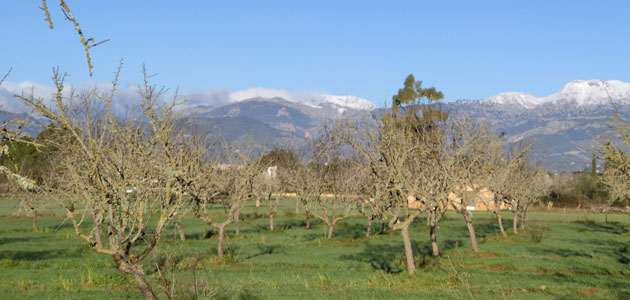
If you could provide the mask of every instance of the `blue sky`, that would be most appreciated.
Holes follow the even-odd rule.
[[[291,92],[310,91],[340,95],[355,95],[369,100],[380,106],[395,93],[408,73],[443,91],[448,100],[485,98],[506,91],[520,91],[543,97],[558,90],[567,82],[579,79],[630,80],[630,1],[216,1],[67,1],[86,34],[98,40],[109,38],[110,42],[92,49],[94,76],[89,78],[82,48],[71,24],[63,19],[57,1],[48,0],[56,29],[48,29],[38,1],[9,1],[0,12],[0,26],[4,42],[0,49],[0,73],[13,66],[10,82],[26,81],[50,84],[51,67],[58,66],[71,75],[70,82],[76,85],[87,81],[106,82],[111,80],[120,58],[126,60],[121,80],[125,83],[139,82],[142,63],[146,63],[151,73],[158,73],[153,82],[189,93],[202,93],[209,90],[223,89],[230,92],[252,88],[283,89]]]

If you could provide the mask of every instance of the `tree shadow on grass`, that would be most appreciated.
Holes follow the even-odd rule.
[[[213,227],[209,227],[203,232],[191,233],[185,234],[186,240],[203,240],[213,238],[217,233],[217,232]]]
[[[383,271],[387,273],[394,274],[399,273],[406,269],[405,262],[404,246],[401,244],[399,245],[390,245],[384,244],[366,245],[363,251],[359,253],[350,255],[342,255],[340,259],[355,261],[369,264],[373,269]],[[426,265],[432,257],[432,248],[430,243],[422,243],[412,242],[412,248],[416,265],[422,267]],[[445,240],[440,243],[440,251],[444,251],[453,248],[462,243],[460,240]]]
[[[333,239],[350,239],[352,240],[366,237],[365,236],[366,228],[367,227],[360,224],[351,224],[339,223],[334,226],[333,231]],[[310,241],[317,239],[317,238],[326,237],[328,228],[327,226],[322,226],[313,230],[316,232],[305,235],[303,239]]]
[[[282,245],[277,244],[273,245],[268,245],[260,244],[255,247],[258,249],[258,252],[254,254],[247,257],[245,259],[249,259],[260,256],[265,255],[280,254],[285,252],[286,247]]]
[[[593,255],[586,252],[563,248],[560,249],[544,248],[545,249],[529,247],[527,250],[532,253],[543,256],[555,255],[566,258],[571,257],[593,258]]]
[[[306,221],[304,220],[299,220],[291,219],[284,221],[284,220],[280,222],[276,221],[275,227],[277,227],[274,229],[281,230],[281,231],[288,230],[294,228],[300,228],[305,229],[306,225]],[[321,220],[317,220],[311,219],[311,230],[318,225],[322,223],[322,221]]]
[[[267,232],[269,231],[269,227],[268,225],[254,224],[250,224],[250,225],[244,228],[241,228],[240,231],[241,234],[254,233],[260,233]]]
[[[337,225],[333,230],[333,237],[351,239],[356,239],[365,237],[365,235],[367,228],[365,225],[359,224],[347,224],[343,223]]]
[[[34,236],[31,236],[27,237],[6,237],[0,238],[0,245],[4,245],[12,243],[18,243],[31,242],[39,240],[44,239],[43,237]]]
[[[53,250],[31,251],[21,251],[23,250],[16,251],[0,251],[0,259],[18,260],[25,261],[35,261],[51,259],[67,256],[69,254],[63,250]]]
[[[592,252],[602,255],[615,259],[620,263],[625,264],[630,264],[630,244],[626,241],[611,240],[601,239],[575,239],[572,243],[579,244],[585,244],[589,246],[594,248]]]
[[[494,222],[473,223],[475,230],[475,232],[478,238],[482,238],[487,236],[489,235],[493,235],[500,234],[498,223],[496,221]],[[504,224],[504,228],[506,228],[505,225],[505,221]]]
[[[577,221],[573,223],[582,224],[583,228],[577,230],[580,232],[588,231],[593,232],[600,232],[605,233],[616,234],[621,235],[629,232],[628,226],[624,224],[611,222],[603,224],[591,222]]]

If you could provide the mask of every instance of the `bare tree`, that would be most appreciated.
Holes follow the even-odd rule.
[[[261,160],[253,155],[251,144],[245,151],[228,145],[225,152],[226,158],[230,164],[218,164],[218,160],[211,160],[201,161],[197,164],[195,173],[197,177],[207,178],[208,181],[200,181],[199,186],[191,185],[190,192],[191,198],[195,206],[195,215],[212,227],[218,230],[217,256],[222,257],[224,253],[223,246],[226,226],[239,220],[240,211],[248,200],[253,200],[257,180],[262,174]],[[222,206],[225,214],[225,220],[217,222],[208,209],[217,204]],[[240,228],[236,227],[238,233]]]
[[[332,238],[334,225],[339,221],[346,219],[350,214],[354,204],[353,198],[355,198],[357,190],[356,175],[356,163],[353,161],[340,159],[337,155],[332,159],[325,159],[326,162],[312,163],[309,167],[318,169],[315,173],[324,177],[326,184],[326,194],[314,197],[315,202],[318,208],[314,210],[314,216],[326,223],[327,227],[327,238]]]
[[[305,210],[305,229],[311,229],[311,223],[312,205],[316,200],[319,197],[324,193],[326,182],[324,176],[318,172],[319,170],[313,167],[312,162],[305,164],[300,164],[292,171],[292,177],[291,188],[295,191],[297,199],[303,206]]]
[[[261,192],[256,193],[257,197],[257,205],[259,205],[260,193],[264,198],[267,203],[268,207],[269,231],[274,231],[274,218],[277,213],[277,209],[279,202],[279,198],[283,196],[283,191],[280,184],[280,180],[276,177],[273,177],[265,173],[262,177],[261,175],[258,184],[258,188]]]
[[[25,176],[20,175],[19,169],[13,172],[4,166],[0,166],[0,173],[4,175],[8,180],[10,188],[10,193],[15,196],[20,200],[19,209],[20,211],[24,207],[31,211],[32,215],[32,225],[33,229],[37,229],[38,208],[42,202],[42,194],[46,192],[40,186],[36,184],[35,180],[29,178]]]
[[[79,35],[80,41],[84,49],[90,77],[92,76],[92,71],[93,67],[90,54],[90,49],[104,43],[109,41],[109,39],[97,42],[91,37],[86,37],[77,20],[70,10],[69,6],[67,4],[64,0],[59,0],[59,4],[62,12],[66,20],[72,23],[76,32]],[[54,29],[54,25],[47,4],[47,0],[42,0],[42,6],[39,8],[45,13],[45,21],[47,22],[50,29]]]
[[[513,232],[518,234],[518,225],[522,228],[526,227],[529,208],[540,200],[548,191],[551,185],[551,181],[549,176],[541,166],[533,165],[529,156],[529,151],[532,145],[532,141],[521,144],[514,145],[511,149],[502,170],[497,171],[497,175],[492,178],[496,181],[491,185],[492,190],[495,194],[496,205],[501,205],[497,201],[502,201],[510,206],[514,215],[513,220]]]
[[[361,128],[352,123],[347,123],[339,127],[341,139],[350,145],[362,158],[366,162],[371,178],[370,182],[374,185],[372,198],[379,203],[376,207],[382,208],[389,221],[388,225],[391,230],[400,230],[404,246],[408,273],[412,276],[415,272],[415,266],[412,248],[408,230],[410,223],[421,213],[421,209],[409,209],[408,202],[408,197],[416,194],[415,188],[418,184],[413,184],[417,179],[408,166],[408,161],[412,155],[416,155],[421,148],[415,141],[411,128],[407,126],[401,126],[393,113],[386,113],[379,120],[378,128]]]
[[[274,231],[274,217],[276,216],[279,203],[279,199],[283,197],[293,181],[293,172],[297,167],[299,163],[296,156],[292,151],[284,149],[274,149],[260,157],[260,164],[264,171],[263,176],[260,176],[256,186],[259,191],[256,195],[257,207],[259,206],[259,200],[262,195],[268,205],[269,213],[269,230]]]
[[[427,211],[427,222],[432,248],[432,254],[436,257],[440,255],[437,239],[437,228],[438,224],[444,216],[450,204],[449,196],[457,187],[457,165],[456,156],[452,155],[451,148],[447,147],[446,142],[446,137],[444,133],[445,128],[441,126],[425,132],[421,136],[420,141],[427,150],[421,155],[414,155],[413,164],[417,178],[414,183],[416,192],[415,196],[416,200],[422,204],[422,208]]]
[[[380,221],[381,227],[379,232],[383,233],[385,229],[384,214],[384,208],[380,206],[384,204],[382,201],[377,201],[373,198],[376,193],[372,175],[369,168],[366,166],[365,162],[361,160],[357,160],[358,165],[353,179],[356,180],[357,195],[354,199],[359,211],[367,220],[367,226],[365,236],[366,238],[370,236],[372,229],[372,225],[374,220]]]
[[[78,95],[72,90],[64,96],[64,75],[54,69],[53,78],[56,89],[52,107],[46,104],[43,99],[34,97],[32,93],[15,96],[38,115],[47,118],[57,129],[67,131],[72,140],[63,146],[72,159],[65,159],[59,168],[68,171],[68,176],[58,180],[53,184],[57,191],[75,196],[78,205],[67,207],[68,215],[73,221],[77,235],[86,240],[94,250],[111,256],[121,272],[132,275],[140,292],[148,299],[157,299],[146,278],[140,262],[156,247],[165,228],[179,210],[183,202],[183,191],[186,184],[186,172],[180,167],[190,154],[185,143],[175,131],[175,119],[173,108],[179,104],[176,96],[168,104],[161,99],[166,90],[151,86],[145,69],[144,84],[138,87],[142,100],[138,113],[120,117],[112,108],[112,103],[117,86],[117,75],[110,91],[94,91]],[[78,209],[82,209],[92,215],[92,229],[85,233],[76,218]],[[159,219],[154,225],[145,219],[151,210],[159,211]],[[98,242],[101,224],[106,226],[108,243]]]
[[[451,198],[451,207],[462,215],[467,225],[472,247],[474,251],[478,251],[478,244],[472,220],[472,216],[468,209],[469,206],[476,206],[486,188],[487,180],[495,170],[493,163],[496,156],[500,153],[503,145],[497,137],[490,132],[488,125],[477,121],[463,117],[454,121],[454,127],[450,135],[452,139],[452,143],[448,146],[449,154],[453,156],[450,160],[455,164],[451,174],[446,177],[454,181],[451,185],[454,187],[453,194]]]

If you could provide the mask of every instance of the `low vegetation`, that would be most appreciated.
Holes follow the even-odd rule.
[[[242,210],[240,234],[236,234],[232,226],[225,231],[225,255],[220,259],[215,250],[218,242],[217,233],[201,220],[192,216],[183,219],[186,241],[180,241],[176,228],[171,225],[166,228],[160,246],[142,264],[147,279],[160,298],[191,299],[267,299],[290,298],[327,299],[389,299],[394,298],[471,299],[557,299],[561,298],[620,299],[630,297],[630,290],[627,285],[630,268],[629,218],[627,214],[611,213],[607,224],[603,214],[594,214],[587,210],[564,210],[539,207],[529,213],[530,226],[518,234],[509,233],[506,239],[498,231],[496,221],[490,212],[472,212],[480,249],[477,253],[470,250],[470,243],[463,218],[454,212],[447,212],[439,226],[441,257],[432,257],[427,225],[416,221],[409,227],[417,271],[413,277],[408,277],[399,233],[387,231],[381,234],[376,229],[369,238],[365,237],[366,219],[357,215],[338,223],[331,239],[326,238],[328,226],[323,222],[314,219],[310,230],[304,229],[304,214],[294,214],[294,198],[282,198],[280,202],[273,232],[268,230],[267,207],[257,207],[250,201]],[[36,230],[31,228],[30,218],[12,216],[19,202],[15,199],[0,199],[0,272],[4,275],[0,287],[2,297],[17,299],[54,298],[77,299],[136,298],[140,296],[132,279],[119,272],[114,261],[92,251],[74,235],[74,230],[60,210],[44,210]],[[223,214],[222,209],[216,208],[214,213]],[[511,220],[506,213],[506,227]]]

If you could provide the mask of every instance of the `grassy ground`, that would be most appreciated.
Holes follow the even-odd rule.
[[[450,214],[439,226],[438,237],[443,256],[440,260],[430,257],[429,235],[421,217],[413,223],[410,231],[418,269],[416,275],[410,277],[405,272],[402,242],[399,233],[374,234],[369,238],[363,238],[366,221],[358,216],[339,223],[331,240],[325,238],[325,224],[316,221],[311,231],[303,229],[303,216],[290,214],[292,200],[280,209],[275,232],[267,232],[266,208],[246,207],[242,221],[240,235],[233,234],[233,226],[228,228],[227,255],[223,260],[216,257],[216,240],[208,226],[193,218],[184,219],[187,241],[178,241],[174,228],[169,228],[159,247],[143,264],[149,280],[159,294],[165,292],[156,265],[160,265],[170,281],[174,277],[179,298],[194,298],[205,293],[220,299],[380,299],[406,298],[421,299],[533,299],[630,299],[630,217],[626,214],[611,214],[608,223],[604,223],[604,216],[558,210],[531,213],[529,230],[504,238],[497,234],[498,228],[492,215],[484,212],[473,212],[475,225],[480,241],[480,253],[472,252],[464,223],[460,215]],[[16,211],[16,201],[0,198],[0,299],[136,299],[141,297],[132,280],[118,271],[109,257],[95,253],[73,234],[71,226],[63,217],[53,215],[40,217],[38,230],[31,229],[31,218],[10,216]],[[511,213],[507,211],[503,213],[506,228],[510,228]]]

